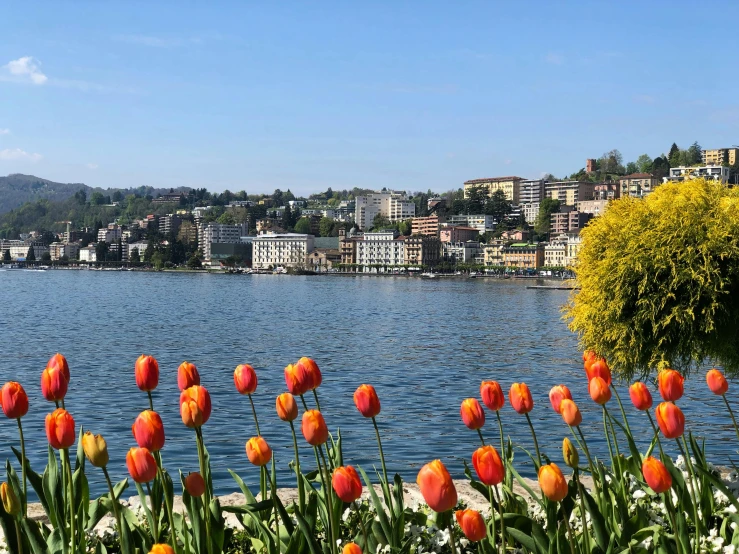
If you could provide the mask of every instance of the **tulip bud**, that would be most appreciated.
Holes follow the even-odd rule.
[[[678,400],[683,396],[684,390],[684,377],[676,371],[671,369],[663,369],[658,374],[658,381],[660,394],[664,400],[673,402]]]
[[[150,410],[144,410],[139,415],[134,422],[132,426],[132,432],[138,446],[154,452],[161,450],[165,443],[165,435],[161,418],[157,412]]]
[[[448,471],[444,465],[440,460],[435,460],[422,467],[417,476],[417,483],[425,501],[434,512],[444,512],[455,507],[457,503],[457,493],[456,488]]]
[[[669,490],[672,484],[672,479],[670,474],[662,462],[652,457],[648,457],[644,459],[642,466],[642,471],[644,478],[648,485],[655,493],[660,494]]]
[[[597,358],[591,363],[590,367],[586,366],[586,374],[589,381],[596,377],[596,376],[602,378],[609,387],[612,382],[611,372],[609,367],[604,358]]]
[[[210,396],[206,388],[202,386],[195,385],[182,392],[180,396],[180,410],[182,421],[187,427],[194,428],[200,427],[206,423],[210,417],[212,408]]]
[[[550,390],[549,397],[552,407],[556,413],[560,414],[560,405],[563,399],[567,399],[572,400],[572,396],[570,390],[564,385],[556,385]]]
[[[456,519],[466,538],[472,542],[476,542],[484,539],[487,535],[487,530],[485,522],[480,512],[472,509],[456,510],[455,515]]]
[[[200,385],[200,378],[199,373],[195,365],[189,362],[185,361],[178,367],[178,387],[181,392],[192,386]]]
[[[589,380],[589,393],[594,402],[600,405],[606,404],[611,399],[611,392],[610,388],[605,380],[598,376],[596,376]]]
[[[279,418],[284,421],[292,421],[296,419],[298,415],[298,408],[293,395],[289,393],[281,393],[276,399],[276,410]]]
[[[260,436],[249,438],[246,444],[246,451],[248,459],[253,465],[260,466],[266,465],[272,459],[272,450],[264,438]]]
[[[205,482],[203,478],[200,473],[196,472],[190,472],[184,481],[184,486],[189,495],[193,497],[199,497],[203,495],[206,487]]]
[[[362,384],[356,390],[353,397],[355,405],[360,413],[367,418],[371,418],[377,416],[381,411],[380,401],[376,392],[372,385]]]
[[[150,392],[158,387],[159,373],[158,363],[154,357],[147,355],[142,355],[135,361],[135,373],[136,383],[139,389],[145,392]]]
[[[361,548],[357,544],[353,542],[349,542],[343,547],[342,554],[362,554],[362,552]]]
[[[477,400],[473,398],[467,398],[461,402],[460,413],[461,417],[464,423],[469,429],[478,430],[484,425],[485,419],[485,413]]]
[[[568,493],[568,485],[561,471],[555,463],[541,466],[538,473],[538,479],[540,488],[543,494],[550,500],[554,502],[558,502],[564,499]]]
[[[48,443],[57,450],[70,448],[75,442],[76,437],[75,430],[75,423],[71,414],[62,408],[58,408],[46,416],[45,423],[45,427]]]
[[[706,378],[707,384],[710,390],[716,395],[723,396],[727,391],[729,386],[727,381],[723,374],[717,369],[712,369],[706,373]]]
[[[243,395],[249,395],[255,392],[258,382],[256,373],[253,367],[248,364],[241,364],[236,367],[234,371],[234,383],[238,392]]]
[[[479,480],[484,484],[488,486],[496,486],[503,481],[505,474],[505,469],[497,450],[491,445],[486,445],[478,448],[472,455],[472,463]]]
[[[157,466],[156,461],[151,453],[147,448],[135,447],[129,450],[126,456],[126,463],[129,473],[136,483],[144,483],[152,481],[155,477],[157,472]]]
[[[560,413],[565,423],[571,427],[578,427],[582,422],[582,416],[576,403],[572,400],[564,398],[560,404]]]
[[[530,412],[533,408],[534,402],[528,386],[524,383],[513,383],[509,392],[509,401],[516,412],[520,414],[525,414]]]
[[[301,396],[306,393],[309,389],[310,382],[305,370],[304,366],[296,364],[289,364],[284,370],[286,385],[290,393],[297,396]]]
[[[594,362],[597,358],[597,357],[596,353],[592,350],[585,350],[582,356],[583,361],[586,365],[588,361],[592,361]]]
[[[574,469],[577,469],[579,465],[579,456],[578,452],[574,446],[569,439],[570,438],[565,437],[563,441],[563,458],[567,466],[568,466]]]
[[[154,544],[150,550],[149,554],[175,554],[174,548],[167,544],[159,544]]]
[[[66,359],[61,353],[57,353],[51,357],[47,363],[47,368],[54,368],[59,370],[64,376],[67,382],[71,381],[70,380],[70,372],[68,364]]]
[[[651,394],[647,386],[641,382],[634,382],[629,389],[629,393],[632,403],[637,410],[645,411],[652,407],[653,401]]]
[[[657,407],[655,411],[656,419],[661,432],[667,439],[676,439],[683,435],[684,431],[685,419],[683,414],[679,407],[670,402],[662,402]]]
[[[298,361],[296,365],[301,366],[307,377],[307,390],[314,390],[322,384],[322,375],[318,366],[313,359],[306,357],[301,357]]]
[[[11,486],[8,483],[4,482],[0,485],[0,498],[2,502],[2,505],[6,513],[13,517],[19,516],[21,512],[21,506],[17,496]]]
[[[101,435],[93,435],[90,431],[86,431],[82,438],[82,445],[85,456],[93,466],[103,468],[108,464],[109,458],[106,441]]]
[[[484,404],[492,411],[499,411],[504,406],[505,398],[501,387],[499,383],[495,381],[482,381],[480,388],[480,394]]]
[[[68,387],[68,382],[61,370],[57,367],[48,367],[43,370],[41,378],[41,387],[42,393],[45,399],[53,402],[62,400],[66,395]]]
[[[313,446],[319,446],[327,441],[328,437],[328,430],[324,419],[320,411],[316,410],[308,410],[303,414],[302,421],[301,430],[306,441]]]
[[[332,486],[336,494],[343,502],[350,503],[358,499],[362,493],[362,484],[356,470],[351,466],[338,467],[334,470],[332,478]]]
[[[19,419],[27,414],[29,406],[28,396],[22,386],[18,382],[8,381],[0,390],[0,405],[6,417],[10,419]]]

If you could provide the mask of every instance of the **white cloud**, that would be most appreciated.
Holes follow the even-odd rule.
[[[94,170],[98,168],[99,167],[98,164],[93,163],[89,163],[85,165],[87,166],[86,167],[92,170]]]
[[[564,63],[565,59],[563,55],[553,52],[549,52],[545,57],[545,62],[555,65],[561,65]]]
[[[40,70],[40,62],[31,56],[25,56],[16,60],[12,60],[2,68],[6,74],[6,81],[8,78],[22,82],[30,82],[37,85],[42,85],[48,80],[47,76]]]
[[[42,159],[41,155],[37,153],[29,153],[19,148],[9,149],[0,150],[0,161],[24,161],[37,162]]]
[[[10,134],[10,129],[4,128],[0,128],[0,135],[6,135]]]

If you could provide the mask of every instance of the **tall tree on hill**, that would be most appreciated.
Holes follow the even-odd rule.
[[[702,148],[696,140],[688,149],[688,163],[692,165],[701,164],[702,162]]]
[[[680,150],[676,143],[673,142],[667,157],[671,167],[675,167],[679,165],[676,157],[679,155]],[[675,161],[675,163],[672,162]]]
[[[662,179],[664,177],[669,175],[669,171],[671,166],[669,161],[663,157],[658,157],[653,160],[651,173],[658,179]]]
[[[5,249],[3,255],[3,262],[6,263],[10,263],[12,260],[9,249]]]
[[[27,253],[26,258],[27,261],[36,261],[36,258],[33,246],[30,246]]]
[[[608,174],[616,174],[620,175],[624,173],[623,161],[623,157],[619,150],[615,149],[603,154],[599,161],[599,167],[603,177]]]
[[[480,214],[484,213],[485,207],[489,199],[489,190],[485,185],[480,185],[469,188],[468,190],[466,202],[466,214]]]
[[[286,204],[284,212],[282,218],[282,227],[286,230],[293,228],[295,223],[293,219],[292,211],[289,204]]]
[[[534,228],[537,234],[541,237],[548,236],[550,231],[551,221],[551,215],[559,210],[560,206],[560,201],[549,198],[545,198],[540,202],[539,211]]]
[[[491,215],[495,218],[496,224],[500,224],[512,210],[512,203],[506,199],[505,193],[501,190],[496,190],[487,202],[485,206],[485,214]]]
[[[651,173],[653,165],[653,161],[651,157],[647,154],[641,154],[637,159],[636,163],[638,172],[645,173]]]
[[[296,233],[305,234],[310,234],[311,230],[310,219],[307,217],[303,217],[296,222],[294,229]]]

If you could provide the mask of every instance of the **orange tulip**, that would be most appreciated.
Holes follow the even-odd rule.
[[[161,450],[165,443],[165,437],[162,420],[157,412],[150,410],[144,410],[137,417],[132,426],[132,433],[139,447],[145,448],[153,452]]]
[[[44,398],[49,401],[60,401],[65,397],[68,387],[68,382],[61,370],[57,366],[53,367],[47,367],[43,370],[41,378],[41,388]]]
[[[76,437],[75,430],[75,423],[71,414],[62,408],[58,408],[46,416],[45,421],[45,427],[48,443],[57,450],[71,447],[75,442]]]
[[[490,486],[496,486],[502,482],[505,475],[505,468],[498,453],[494,447],[490,445],[486,445],[478,448],[472,455],[472,462],[476,473],[480,481],[484,484]]]
[[[602,358],[596,358],[591,364],[589,368],[586,364],[586,374],[589,381],[596,377],[600,377],[610,386],[612,381],[611,372],[607,362]]]
[[[167,544],[163,544],[154,544],[148,554],[175,554],[174,548]]]
[[[577,405],[573,400],[565,398],[560,404],[560,414],[567,425],[571,427],[578,427],[582,422],[582,416]]]
[[[184,481],[185,489],[191,497],[199,497],[203,495],[206,487],[205,482],[203,478],[199,472],[190,472]]]
[[[495,381],[482,381],[480,388],[480,394],[484,404],[492,411],[499,411],[504,406],[505,398],[501,387],[499,383]]]
[[[727,392],[729,384],[723,374],[717,369],[712,369],[706,373],[706,378],[707,384],[709,388],[714,394],[722,396]]]
[[[464,423],[469,429],[478,430],[484,425],[485,419],[485,413],[477,400],[473,398],[467,398],[461,402],[460,413],[461,417]]]
[[[257,387],[258,381],[256,373],[253,367],[248,364],[241,364],[236,367],[234,373],[234,383],[238,392],[243,395],[249,395],[254,393]]]
[[[362,552],[361,548],[357,544],[353,542],[349,542],[343,547],[342,554],[362,554]]]
[[[567,482],[558,466],[551,462],[550,464],[541,466],[538,473],[538,479],[540,488],[543,494],[550,500],[554,502],[558,502],[564,499],[568,493],[568,487]]]
[[[106,440],[100,435],[94,435],[88,430],[82,437],[82,445],[84,454],[90,463],[94,466],[103,468],[109,463],[109,457]]]
[[[332,486],[336,494],[343,502],[350,503],[360,498],[362,491],[362,484],[356,470],[351,466],[338,467],[334,470],[332,478]]]
[[[246,451],[248,459],[253,465],[260,466],[266,465],[272,459],[272,451],[266,440],[260,436],[249,438],[246,444]]]
[[[157,466],[156,461],[152,454],[148,449],[139,447],[133,447],[128,452],[126,456],[126,462],[129,473],[136,483],[144,483],[152,481],[155,477],[157,472]]]
[[[306,373],[304,366],[296,364],[289,364],[284,370],[285,381],[288,389],[293,395],[301,396],[307,392],[310,384],[308,375]]]
[[[29,401],[26,393],[20,383],[13,381],[8,381],[0,390],[0,405],[6,417],[12,419],[19,419],[27,414],[29,407]]]
[[[147,355],[142,355],[135,361],[135,373],[136,383],[139,389],[146,392],[149,392],[157,388],[159,377],[159,372],[158,363],[154,357]]]
[[[606,404],[611,399],[611,390],[605,380],[598,376],[596,376],[589,380],[589,393],[594,402],[600,405]]]
[[[298,408],[293,395],[289,393],[281,393],[276,399],[276,410],[279,418],[284,421],[292,421],[296,419],[298,414]]]
[[[549,396],[550,402],[553,408],[556,413],[560,413],[560,405],[563,399],[567,399],[572,400],[572,396],[570,391],[568,387],[564,385],[555,385],[550,391]]]
[[[372,385],[362,384],[356,390],[353,396],[355,405],[360,413],[367,418],[372,418],[378,415],[381,409],[380,401],[376,392]]]
[[[653,403],[652,396],[647,386],[643,383],[637,381],[630,386],[629,391],[630,397],[633,404],[636,409],[643,411],[650,409]]]
[[[658,377],[659,390],[660,394],[665,401],[677,401],[683,396],[684,390],[684,377],[676,371],[671,369],[665,369],[659,372]]]
[[[205,424],[208,420],[211,414],[212,409],[210,396],[206,388],[202,386],[195,385],[182,392],[180,396],[180,411],[182,420],[185,425],[189,427],[199,427]]]
[[[178,374],[177,379],[178,383],[178,387],[181,392],[192,386],[200,385],[200,378],[199,373],[195,365],[185,360],[178,368]]]
[[[684,431],[685,419],[683,414],[679,407],[670,402],[662,402],[657,407],[655,411],[657,423],[663,435],[669,439],[676,439],[683,435]]]
[[[417,476],[417,483],[425,501],[431,509],[437,512],[444,512],[455,507],[457,503],[457,491],[450,475],[443,463],[439,460],[435,460],[422,467]]]
[[[662,462],[653,457],[648,457],[644,459],[642,466],[642,471],[644,478],[648,485],[655,493],[659,494],[669,490],[672,484],[672,479],[670,474]]]
[[[316,410],[307,410],[303,415],[301,429],[304,437],[307,442],[314,446],[319,446],[325,443],[328,438],[328,430],[324,419],[320,411]]]
[[[513,383],[509,392],[509,401],[516,412],[520,414],[525,414],[529,412],[533,409],[534,402],[528,386],[524,383]]]
[[[47,363],[47,368],[55,368],[61,371],[65,378],[68,383],[70,380],[70,372],[68,364],[66,359],[61,353],[57,353],[51,357]]]
[[[590,361],[591,363],[597,360],[597,356],[595,352],[592,350],[585,350],[583,353],[582,357],[584,364],[586,364]]]
[[[318,366],[313,359],[306,357],[301,357],[298,361],[296,365],[301,366],[307,377],[307,390],[313,390],[322,384],[322,375]]]
[[[464,509],[455,512],[455,516],[459,525],[467,539],[472,542],[476,542],[481,540],[487,536],[487,531],[485,522],[480,512],[472,509]]]

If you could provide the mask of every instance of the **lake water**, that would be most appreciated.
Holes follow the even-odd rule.
[[[133,366],[140,353],[154,354],[160,364],[160,383],[153,400],[164,421],[167,440],[162,456],[171,474],[198,470],[194,434],[180,422],[176,370],[183,359],[195,363],[212,397],[213,414],[203,431],[211,455],[217,493],[229,493],[237,489],[226,469],[233,469],[252,485],[258,484],[258,472],[246,459],[244,444],[255,431],[248,400],[235,391],[231,374],[238,363],[251,363],[258,372],[259,386],[254,396],[262,432],[274,449],[281,486],[294,486],[286,467],[293,454],[289,425],[276,418],[274,397],[285,390],[283,368],[303,355],[315,358],[325,379],[318,392],[329,429],[342,431],[345,461],[369,469],[379,464],[372,425],[355,410],[351,394],[361,382],[375,385],[383,406],[378,419],[390,470],[412,481],[422,463],[440,457],[456,477],[463,477],[463,463],[478,445],[477,434],[463,426],[458,412],[461,399],[478,394],[481,379],[499,379],[506,392],[511,383],[524,380],[531,388],[536,404],[532,416],[543,452],[559,463],[561,459],[561,442],[568,430],[547,400],[552,385],[567,383],[584,414],[583,429],[595,454],[606,455],[600,411],[590,400],[575,337],[568,331],[559,311],[569,292],[527,289],[525,282],[478,279],[423,280],[403,277],[339,277],[243,276],[133,272],[39,271],[0,271],[0,381],[19,380],[30,395],[31,409],[23,421],[33,468],[41,472],[46,460],[45,415],[54,408],[40,394],[40,375],[49,357],[58,351],[67,356],[72,374],[66,405],[80,426],[106,436],[111,456],[110,471],[114,481],[126,477],[125,454],[134,443],[130,427],[138,412],[148,407],[147,398],[135,385]],[[708,436],[707,450],[712,461],[725,464],[736,449],[734,432],[721,400],[708,393],[702,375],[689,381],[683,407],[693,432]],[[502,412],[505,429],[519,445],[532,448],[527,422],[507,405]],[[0,458],[13,457],[10,446],[18,444],[16,423],[2,418],[0,425]],[[636,436],[648,439],[652,433],[643,414],[629,408],[630,422]],[[314,468],[313,453],[299,434],[304,469]],[[496,420],[490,414],[483,433],[498,445]],[[88,472],[95,493],[104,489],[100,471]],[[523,451],[517,454],[518,470],[530,474]],[[620,395],[630,405],[625,386]]]

